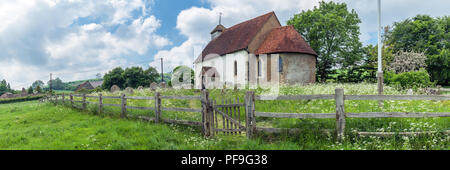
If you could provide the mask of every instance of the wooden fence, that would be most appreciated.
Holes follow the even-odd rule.
[[[345,100],[379,100],[377,101],[389,100],[450,100],[450,96],[446,96],[442,95],[438,96],[426,95],[345,95],[343,89],[336,89],[334,95],[301,95],[279,96],[257,96],[252,92],[248,92],[246,96],[246,109],[250,114],[247,115],[249,120],[249,127],[247,131],[250,135],[249,136],[258,131],[263,131],[271,133],[275,133],[283,131],[288,131],[297,132],[302,130],[300,129],[291,129],[269,128],[262,128],[256,127],[256,121],[255,117],[286,118],[297,118],[301,119],[310,118],[322,119],[327,118],[331,118],[336,119],[336,133],[339,140],[341,140],[344,134],[346,124],[345,122],[346,118],[410,118],[433,117],[450,117],[450,112],[440,112],[442,113],[434,112],[374,112],[352,113],[345,112]],[[336,113],[284,113],[262,112],[255,111],[255,100],[269,101],[280,100],[318,100],[316,99],[329,100],[335,100],[336,106]],[[393,135],[396,133],[384,132],[358,132],[359,135],[373,135],[384,136]],[[400,132],[399,135],[420,134],[423,132]],[[322,130],[326,132],[330,130]],[[443,133],[450,133],[447,131]]]
[[[245,96],[244,103],[240,103],[238,98],[234,103],[230,101],[217,105],[217,102],[210,99],[208,90],[203,90],[200,96],[163,96],[157,91],[154,96],[127,96],[123,94],[120,96],[102,96],[102,94],[95,96],[69,94],[69,100],[71,107],[76,107],[73,103],[81,103],[82,107],[78,109],[87,110],[87,104],[94,104],[98,105],[98,113],[102,113],[105,106],[121,107],[121,118],[128,118],[133,116],[127,115],[127,109],[154,110],[155,114],[155,118],[143,116],[139,116],[135,118],[157,122],[174,123],[199,126],[203,126],[203,134],[207,137],[213,136],[219,132],[230,134],[241,134],[241,131],[245,131],[248,138],[252,138],[259,132],[277,133],[285,131],[294,132],[300,132],[300,129],[263,128],[256,126],[256,117],[283,118],[291,118],[304,119],[308,118],[323,119],[336,119],[336,135],[340,141],[344,135],[346,118],[409,118],[432,117],[450,117],[450,112],[386,112],[377,112],[349,113],[345,111],[345,100],[376,100],[380,101],[387,100],[450,100],[450,96],[438,95],[440,96],[430,95],[345,95],[343,89],[336,89],[335,94],[317,95],[288,95],[274,96],[258,96],[252,91],[247,92]],[[336,106],[335,113],[285,113],[263,112],[256,111],[257,107],[255,103],[259,101],[298,100],[335,100]],[[160,102],[164,99],[177,99],[200,100],[202,109],[184,108],[175,108],[163,107]],[[162,111],[197,112],[202,114],[202,121],[161,119]],[[155,107],[140,107],[127,105],[127,99],[146,100],[155,100]],[[359,132],[360,135],[375,135],[384,136],[398,134],[420,134],[425,132],[402,132],[398,133],[368,132]],[[59,98],[65,103],[65,94],[60,95],[50,96],[46,98],[56,104]],[[102,102],[105,98],[114,99],[120,99],[122,104],[106,104]],[[245,120],[241,124],[240,111],[240,107],[244,107],[245,113]],[[85,98],[97,98],[99,102],[88,102]],[[72,100],[74,96],[83,98],[81,101]],[[334,130],[322,130],[329,133]],[[219,124],[218,120],[219,117],[223,117]],[[217,126],[222,123],[222,127]]]
[[[56,105],[59,101],[64,104],[69,101],[70,106],[79,109],[86,111],[87,109],[87,104],[97,105],[99,114],[103,113],[104,106],[119,107],[121,111],[120,112],[120,118],[134,118],[143,120],[148,121],[152,121],[157,123],[161,122],[168,123],[173,123],[187,125],[199,126],[203,126],[203,131],[206,135],[210,134],[209,130],[206,126],[208,122],[205,118],[206,113],[204,101],[208,101],[209,93],[208,91],[202,91],[202,96],[163,96],[157,91],[154,96],[126,96],[125,94],[121,94],[121,96],[103,96],[101,93],[97,96],[91,96],[84,94],[69,94],[67,100],[67,95],[63,94],[45,97],[43,100],[52,102]],[[202,121],[182,120],[168,119],[164,119],[161,117],[162,111],[171,111],[188,112],[192,112],[202,114]],[[163,99],[195,100],[200,100],[202,104],[202,109],[190,108],[164,107],[161,104]],[[147,107],[129,106],[127,103],[127,99],[144,100],[155,100],[155,107]],[[127,109],[147,110],[151,110],[155,112],[155,117],[143,116],[138,116],[127,114]],[[109,104],[103,103],[104,99],[116,99],[120,100],[120,104]],[[88,98],[94,98],[99,102],[92,102],[85,100]],[[83,99],[78,101],[73,99],[76,97],[80,97]],[[81,103],[81,107],[79,107],[74,103]]]

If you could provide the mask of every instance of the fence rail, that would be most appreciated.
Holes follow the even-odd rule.
[[[253,138],[258,132],[277,133],[283,132],[296,133],[301,132],[303,129],[265,128],[256,126],[256,117],[281,118],[287,118],[306,119],[310,118],[319,119],[336,119],[336,127],[335,131],[338,139],[341,140],[344,135],[346,124],[346,118],[413,118],[436,117],[450,117],[450,112],[374,112],[350,113],[345,111],[345,100],[376,100],[380,101],[387,100],[425,100],[446,101],[450,100],[450,96],[446,95],[345,95],[343,89],[336,89],[334,94],[304,95],[258,96],[252,91],[248,91],[245,96],[244,103],[239,103],[239,99],[219,104],[209,98],[209,92],[206,90],[201,91],[201,96],[163,96],[157,91],[154,96],[127,96],[123,94],[120,96],[103,96],[100,94],[97,96],[91,96],[72,94],[69,95],[69,100],[65,99],[65,94],[53,96],[47,96],[46,99],[52,101],[56,104],[58,100],[65,102],[70,102],[71,106],[84,110],[86,110],[86,105],[91,104],[98,105],[99,114],[103,112],[103,106],[121,107],[120,116],[126,118],[135,118],[154,122],[173,123],[197,126],[201,126],[204,136],[208,137],[212,136],[218,132],[223,132],[227,134],[240,134],[243,130],[249,138]],[[257,111],[256,101],[278,101],[281,100],[335,100],[336,106],[335,113],[293,113],[261,112]],[[201,113],[202,121],[178,120],[165,119],[161,118],[162,111],[192,112],[197,113]],[[202,108],[187,108],[163,107],[161,103],[163,99],[188,100],[200,100]],[[155,100],[155,107],[127,106],[127,99],[142,100]],[[127,114],[127,109],[148,110],[153,110],[156,117],[139,116]],[[374,132],[357,132],[361,135],[365,135],[422,134],[427,134],[424,132],[388,132],[384,133]],[[245,124],[241,124],[239,107],[244,107],[245,111]],[[111,104],[103,103],[103,99],[120,99],[120,104]],[[97,98],[99,102],[86,101],[86,98]],[[74,97],[82,97],[81,101],[74,100]],[[323,133],[330,133],[331,130],[324,129]],[[82,107],[74,105],[74,103],[81,103]],[[222,129],[217,125],[223,124]],[[221,117],[222,122],[217,121]]]
[[[72,107],[83,110],[87,110],[87,104],[98,105],[98,113],[102,113],[104,106],[118,107],[121,108],[120,116],[124,118],[135,118],[143,120],[150,121],[168,123],[173,123],[186,125],[199,126],[205,126],[206,122],[210,121],[203,118],[209,113],[205,113],[203,109],[191,108],[163,107],[161,104],[162,99],[189,100],[197,100],[206,101],[210,99],[206,98],[202,98],[202,96],[163,96],[158,92],[153,96],[126,96],[124,93],[120,96],[103,96],[101,93],[97,96],[88,95],[84,94],[68,94],[70,95],[63,94],[51,96],[47,96],[45,100],[53,102],[55,105],[59,101],[65,104],[65,102],[69,102]],[[165,119],[161,118],[162,111],[170,111],[202,113],[202,121],[180,120]],[[155,107],[131,106],[127,105],[127,99],[140,100],[155,100]],[[155,112],[155,117],[139,116],[127,114],[127,109],[146,110],[151,110]],[[103,99],[120,99],[120,104],[116,104],[104,103]],[[97,102],[87,101],[86,98],[94,98],[98,100]],[[202,91],[203,96],[209,97],[208,91]],[[202,131],[208,131],[209,128],[204,127]],[[81,107],[76,105],[74,103],[81,103]],[[79,100],[74,100],[74,97],[78,97]],[[202,105],[206,104],[202,101]],[[206,134],[211,132],[203,132]],[[67,100],[66,97],[70,97]],[[81,100],[79,98],[83,99]]]
[[[309,118],[322,119],[327,119],[331,118],[336,119],[336,133],[339,140],[343,139],[346,122],[345,121],[346,118],[414,118],[437,117],[450,117],[450,112],[375,112],[349,113],[345,112],[345,100],[376,100],[380,101],[387,100],[425,100],[446,101],[450,100],[450,96],[446,95],[344,95],[344,89],[336,89],[334,95],[298,95],[266,96],[255,96],[253,92],[248,92],[246,96],[246,111],[251,112],[246,115],[250,121],[247,133],[261,132],[276,133],[284,131],[293,132],[298,132],[300,129],[290,129],[268,128],[256,127],[256,121],[255,117],[284,118],[292,118],[305,119]],[[336,113],[289,113],[267,112],[260,112],[256,111],[255,100],[267,101],[290,100],[329,100],[331,99],[336,101]],[[427,134],[420,132],[412,132],[390,133],[383,134],[374,132],[358,132],[358,134],[364,135],[368,135],[372,134],[376,135],[409,134]],[[248,134],[249,138],[253,136],[252,134]]]

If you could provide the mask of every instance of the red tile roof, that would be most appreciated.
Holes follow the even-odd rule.
[[[224,30],[220,36],[210,41],[208,45],[203,50],[201,55],[196,59],[194,63],[202,62],[202,60],[206,60],[212,58],[248,48],[248,46],[254,38],[259,30],[261,29],[271,16],[275,15],[274,11],[266,14],[233,26]],[[317,54],[294,28],[293,26],[283,26],[285,27],[274,28],[256,51],[256,55],[265,54],[286,52],[310,54],[316,56]],[[219,25],[213,31],[221,28]],[[212,54],[218,54],[216,55],[210,55]]]
[[[208,59],[207,55],[212,54],[224,55],[230,53],[247,48],[250,43],[257,33],[263,26],[271,16],[276,14],[273,12],[271,12],[266,14],[247,21],[241,23],[233,26],[225,30],[220,36],[213,40],[206,46],[201,55],[197,58],[195,62],[199,62],[203,59]]]
[[[276,28],[271,31],[265,40],[256,51],[256,55],[262,54],[279,53],[283,52],[302,53],[309,54],[317,56],[317,54],[308,44],[298,32],[297,32],[293,26],[283,26],[285,27]]]

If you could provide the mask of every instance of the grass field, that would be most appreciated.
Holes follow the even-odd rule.
[[[99,116],[94,115],[96,107],[92,105],[88,106],[92,112],[84,113],[66,107],[34,102],[18,103],[0,105],[0,149],[406,149],[450,149],[450,136],[438,133],[417,136],[369,137],[358,137],[353,131],[397,132],[404,131],[439,131],[448,130],[450,126],[450,118],[383,118],[375,119],[347,118],[346,137],[343,142],[336,142],[334,134],[318,133],[322,129],[335,129],[335,119],[279,119],[257,118],[258,126],[269,127],[298,128],[304,129],[304,133],[293,135],[282,134],[278,135],[262,135],[253,140],[249,140],[243,135],[233,136],[219,135],[213,139],[203,139],[200,129],[185,126],[151,123],[134,120],[122,120],[118,118],[119,108],[105,108],[110,114]],[[377,101],[346,101],[346,112],[391,111],[428,112],[450,112],[450,101],[385,101],[385,107],[381,109],[377,107]],[[313,100],[311,101],[257,101],[256,106],[256,111],[290,112],[297,113],[319,113],[334,112],[334,100]],[[334,84],[322,85],[318,84],[313,86],[291,87],[281,87],[281,94],[333,94],[336,87],[344,88],[346,94],[376,94],[376,85],[370,84]],[[168,107],[181,107],[200,108],[200,102],[193,100],[163,100],[163,106]],[[163,112],[163,117],[175,119],[200,120],[201,116],[195,113],[171,112]],[[220,90],[211,90],[211,98],[232,98],[239,97],[242,101],[245,91],[229,92],[222,94]],[[200,95],[196,91],[189,90],[163,90],[161,95]],[[129,100],[128,105],[133,106],[153,106],[152,101],[134,100]],[[150,96],[154,93],[147,89],[135,91],[134,96]],[[386,87],[385,94],[404,94],[407,93]],[[152,112],[146,112],[130,110],[130,114],[154,116]],[[267,94],[272,92],[264,89],[257,89],[256,94]],[[122,92],[112,93],[104,92],[104,96],[118,95]],[[118,100],[105,100],[105,103],[118,103]]]

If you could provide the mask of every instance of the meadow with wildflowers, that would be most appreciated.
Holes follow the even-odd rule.
[[[88,105],[89,112],[81,112],[71,108],[60,105],[56,106],[48,103],[27,102],[17,104],[0,105],[0,149],[7,149],[283,149],[296,150],[300,149],[315,150],[338,150],[342,149],[357,150],[412,150],[423,149],[427,150],[442,149],[446,150],[450,149],[450,138],[448,134],[439,133],[450,129],[450,118],[347,118],[346,129],[346,135],[343,141],[338,142],[333,133],[322,133],[323,129],[335,130],[335,119],[298,119],[276,118],[257,118],[257,127],[294,128],[302,129],[302,133],[294,134],[261,134],[255,139],[250,140],[246,138],[245,134],[232,136],[219,134],[211,139],[204,139],[201,135],[201,128],[167,124],[157,124],[133,120],[119,120],[120,108],[110,107],[105,107],[105,113],[101,115],[96,115],[97,105]],[[381,111],[388,112],[450,112],[450,101],[384,101],[384,107],[380,108],[377,101],[345,101],[345,110],[352,113]],[[304,101],[256,101],[256,110],[263,112],[317,113],[335,113],[335,105],[334,100],[306,100]],[[376,84],[359,83],[361,84],[319,84],[299,86],[281,86],[278,94],[285,95],[308,94],[334,94],[335,88],[343,88],[346,94],[377,94]],[[247,90],[225,90],[216,89],[210,91],[210,97],[220,103],[222,99],[239,99],[242,103]],[[202,108],[199,100],[186,100],[162,99],[162,107],[175,107]],[[201,121],[201,113],[194,113],[163,111],[162,116],[164,118]],[[433,133],[408,136],[396,135],[388,137],[370,136],[358,136],[356,132],[415,132],[432,131]],[[159,89],[160,94],[165,96],[178,95],[201,95],[198,90]],[[138,100],[128,99],[127,106],[154,106],[153,100]],[[126,95],[137,96],[153,96],[154,92],[149,89],[142,89]],[[402,91],[386,86],[383,94],[394,95],[408,94],[407,90]],[[153,111],[145,111],[129,109],[127,114],[153,116]],[[273,89],[258,88],[254,90],[257,95],[274,95]],[[119,96],[122,92],[100,92],[105,96]],[[121,100],[115,99],[104,99],[104,103],[119,104]],[[96,98],[88,98],[88,101],[96,102]],[[422,94],[420,89],[413,94]],[[97,96],[98,92],[88,95]],[[82,100],[78,96],[73,100]]]

